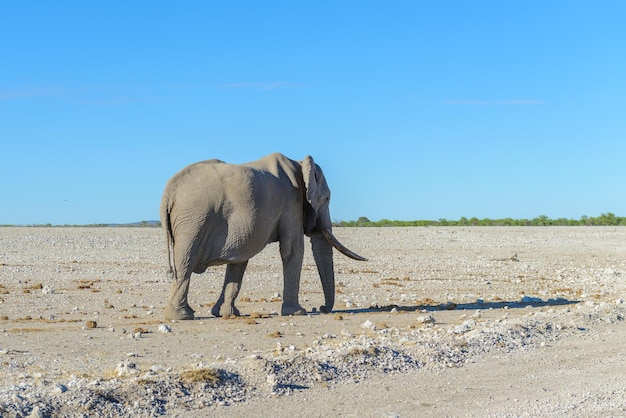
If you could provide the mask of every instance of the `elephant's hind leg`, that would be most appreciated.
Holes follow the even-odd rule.
[[[170,295],[168,302],[165,309],[165,320],[190,320],[194,319],[194,311],[188,304],[188,294],[191,272],[187,271],[182,279],[175,278],[172,283]]]
[[[223,316],[227,317],[235,315],[239,317],[240,313],[234,304],[235,300],[240,290],[244,273],[248,262],[247,261],[240,263],[227,265],[226,270],[225,278],[222,291],[220,297],[210,312],[215,316]]]

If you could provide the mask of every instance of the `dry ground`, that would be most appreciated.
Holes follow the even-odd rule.
[[[223,266],[192,277],[190,303],[196,311],[196,321],[164,322],[162,312],[169,288],[165,273],[165,250],[162,230],[150,228],[0,228],[0,416],[97,415],[248,416],[267,410],[278,416],[551,416],[626,416],[626,328],[624,320],[626,286],[626,227],[502,227],[438,228],[335,228],[335,235],[348,247],[371,260],[360,263],[335,254],[337,280],[335,312],[325,315],[316,313],[324,298],[309,248],[305,254],[300,301],[311,313],[303,317],[279,317],[282,271],[277,247],[274,243],[250,262],[238,303],[243,317],[235,319],[213,318],[209,312],[221,289]]]

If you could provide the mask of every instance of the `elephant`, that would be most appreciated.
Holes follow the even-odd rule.
[[[334,306],[335,284],[333,261],[333,247],[348,257],[357,260],[367,260],[342,245],[333,234],[329,209],[330,191],[321,169],[309,155],[300,162],[291,160],[278,152],[244,164],[228,164],[219,160],[206,160],[187,166],[177,173],[167,182],[161,202],[160,215],[166,238],[169,275],[172,281],[170,294],[165,309],[165,318],[169,320],[194,320],[194,310],[188,305],[188,293],[191,273],[204,273],[209,266],[226,264],[226,271],[221,294],[210,312],[215,316],[240,316],[235,304],[248,261],[269,243],[278,241],[283,270],[283,291],[281,315],[303,315],[307,312],[299,303],[298,297],[304,249],[304,235],[310,238],[314,258],[322,285],[325,301],[320,311],[328,314]]]

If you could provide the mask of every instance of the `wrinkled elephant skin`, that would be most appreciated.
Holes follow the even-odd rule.
[[[165,318],[172,320],[194,319],[194,311],[188,304],[189,281],[192,273],[202,273],[210,266],[226,264],[226,271],[221,295],[211,311],[214,316],[240,315],[235,303],[248,261],[269,243],[278,241],[283,267],[284,285],[281,315],[301,315],[307,313],[298,300],[304,245],[304,234],[310,236],[314,258],[320,275],[326,303],[319,310],[330,313],[334,304],[335,283],[332,248],[355,260],[365,260],[342,245],[333,235],[329,208],[330,192],[322,171],[309,155],[300,163],[277,153],[247,164],[233,165],[217,160],[209,160],[190,165],[177,173],[167,183],[161,203],[161,221],[166,234],[169,274],[172,278],[171,292],[165,309]]]

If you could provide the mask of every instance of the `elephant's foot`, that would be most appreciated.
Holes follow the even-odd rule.
[[[226,304],[220,305],[215,304],[211,310],[211,314],[217,317],[225,317],[227,318],[233,316],[240,316],[240,312],[235,306]]]
[[[188,305],[184,307],[180,308],[175,308],[168,304],[165,309],[165,320],[194,320],[194,310],[189,307]]]
[[[320,312],[323,313],[330,313],[332,310],[332,305],[329,307],[325,305],[321,305],[323,306],[320,306]]]
[[[283,303],[281,309],[281,314],[282,316],[299,315],[306,315],[306,309],[305,309],[298,304],[291,304],[284,302]]]

